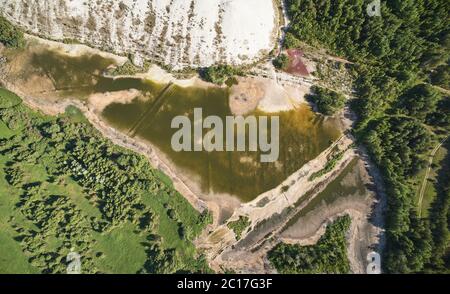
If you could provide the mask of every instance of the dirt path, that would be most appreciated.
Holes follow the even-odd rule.
[[[449,137],[447,137],[436,146],[435,147],[430,154],[428,160],[428,165],[422,183],[420,187],[419,197],[417,205],[419,210],[419,217],[423,216],[422,215],[422,205],[423,199],[425,192],[429,175],[431,171],[433,161],[435,156],[437,152],[442,146],[448,138]]]

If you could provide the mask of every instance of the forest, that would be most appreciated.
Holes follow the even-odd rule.
[[[196,250],[192,241],[212,219],[208,212],[198,213],[174,188],[164,175],[152,167],[146,158],[113,144],[92,127],[79,110],[69,106],[65,113],[56,117],[44,115],[22,104],[20,98],[4,89],[0,89],[0,198],[0,220],[4,234],[0,247],[7,257],[0,262],[0,272],[12,270],[7,260],[15,261],[24,260],[16,272],[64,273],[67,265],[66,256],[73,249],[82,256],[82,273],[137,273],[211,272],[205,260]]]
[[[434,201],[433,212],[428,218],[420,218],[417,213],[417,205],[413,201],[416,187],[414,183],[419,172],[425,165],[427,155],[435,145],[449,135],[448,65],[449,61],[449,20],[450,2],[445,0],[403,0],[381,1],[381,16],[369,16],[365,9],[371,1],[357,0],[324,1],[302,0],[286,0],[290,22],[285,47],[298,47],[304,42],[317,47],[327,49],[330,54],[340,56],[356,63],[354,69],[356,98],[352,102],[352,109],[358,114],[358,124],[355,132],[360,142],[368,147],[372,157],[383,173],[388,195],[388,202],[386,226],[387,243],[382,263],[386,273],[448,272],[450,267],[448,252],[448,226],[448,203],[448,189],[440,192]]]

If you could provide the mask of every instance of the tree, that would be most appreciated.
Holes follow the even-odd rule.
[[[279,273],[289,274],[302,273],[349,273],[350,269],[350,265],[347,256],[346,243],[346,235],[351,223],[351,218],[347,215],[338,218],[338,219],[331,224],[327,226],[326,232],[315,245],[305,246],[293,245],[281,243],[274,247],[268,254],[268,260],[272,263]]]
[[[273,61],[273,65],[278,69],[285,70],[288,68],[289,64],[289,59],[288,55],[287,55],[283,53],[276,57]]]
[[[430,80],[433,84],[441,87],[446,89],[450,89],[450,66],[447,64],[437,67],[430,75]]]
[[[397,107],[398,112],[417,118],[424,121],[427,115],[435,111],[437,102],[442,99],[439,92],[429,85],[425,84],[419,84],[410,89],[403,95],[399,99],[399,104]]]

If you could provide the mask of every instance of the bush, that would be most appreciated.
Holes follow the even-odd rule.
[[[0,43],[3,43],[5,46],[13,48],[20,48],[24,46],[24,36],[22,31],[14,26],[7,20],[3,17],[0,16]]]
[[[248,217],[243,217],[241,215],[237,221],[233,221],[228,223],[227,226],[234,231],[237,240],[240,240],[242,234],[245,230],[250,224]]]
[[[224,84],[228,79],[233,77],[236,75],[241,75],[242,73],[241,71],[228,65],[219,65],[217,66],[212,66],[201,70],[200,75],[204,80],[213,83],[220,85]]]
[[[289,57],[285,54],[281,54],[273,60],[273,65],[278,69],[285,70],[288,68],[289,64]]]

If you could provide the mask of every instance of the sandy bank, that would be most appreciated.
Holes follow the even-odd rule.
[[[112,103],[116,103],[125,104],[131,103],[133,100],[141,95],[140,91],[133,89],[127,90],[102,93],[97,93],[93,94],[88,97],[88,101],[89,105],[93,107],[100,114],[106,107]]]
[[[244,115],[257,109],[257,110],[268,113],[275,113],[295,109],[299,104],[307,102],[304,97],[310,91],[309,86],[304,84],[290,85],[283,85],[277,82],[277,80],[263,77],[238,77],[238,84],[232,86],[229,102],[231,112],[236,115]]]

